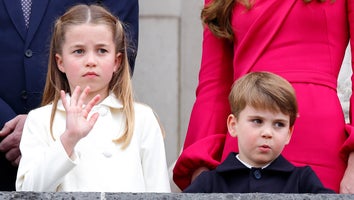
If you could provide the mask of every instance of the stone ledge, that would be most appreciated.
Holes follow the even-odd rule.
[[[52,193],[30,192],[0,192],[0,199],[3,200],[18,200],[16,199],[37,200],[67,199],[76,200],[95,200],[93,199],[102,200],[148,200],[165,200],[169,199],[178,200],[202,200],[206,199],[221,200],[281,200],[287,199],[296,200],[350,200],[354,199],[354,195],[336,194],[277,194],[255,193],[240,194],[238,193],[225,193],[221,194],[217,193],[205,194],[200,193],[198,194],[170,193],[113,193],[85,192],[62,192]]]

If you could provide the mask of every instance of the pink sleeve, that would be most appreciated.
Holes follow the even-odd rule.
[[[191,178],[194,171],[200,167],[215,168],[220,162],[222,152],[227,131],[226,122],[227,117],[230,113],[228,97],[233,81],[233,47],[232,43],[216,37],[206,28],[203,37],[203,47],[201,67],[199,74],[199,82],[196,93],[196,100],[191,115],[183,151],[176,163],[174,170],[174,181],[182,190],[190,184]]]
[[[351,123],[346,125],[346,130],[348,134],[348,138],[345,142],[342,148],[342,153],[346,158],[349,154],[349,153],[354,151],[354,126],[353,122],[354,118],[353,108],[354,104],[354,97],[353,93],[350,99],[350,110],[349,112],[350,122]],[[354,73],[354,63],[353,59],[354,51],[354,1],[350,0],[347,1],[348,11],[348,16],[350,35],[350,43],[352,59],[352,69]],[[354,91],[354,76],[353,74],[351,79],[352,83],[352,91]]]

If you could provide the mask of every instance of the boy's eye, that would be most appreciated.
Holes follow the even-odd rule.
[[[275,125],[275,127],[285,127],[285,124],[282,122],[277,122],[273,125]]]
[[[261,124],[263,121],[260,119],[252,119],[251,121],[256,124]]]

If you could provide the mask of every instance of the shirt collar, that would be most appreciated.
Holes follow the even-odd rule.
[[[239,154],[237,154],[236,157],[240,162],[248,168],[251,169],[252,168],[256,168],[243,161],[239,158]],[[267,167],[271,164],[271,162],[267,164],[260,168],[263,169]]]
[[[93,107],[100,106],[107,106],[107,107],[115,109],[119,109],[123,108],[123,106],[120,100],[111,92],[103,101]],[[65,111],[65,109],[61,100],[58,101],[57,109],[61,111]],[[69,103],[71,98],[69,93],[66,93],[66,99]]]
[[[216,171],[221,172],[225,172],[229,171],[240,170],[249,169],[248,167],[236,158],[236,153],[232,152],[228,156],[216,169]],[[264,170],[281,171],[286,172],[290,172],[294,170],[295,166],[293,165],[288,161],[281,155],[279,155],[276,159],[267,166]]]

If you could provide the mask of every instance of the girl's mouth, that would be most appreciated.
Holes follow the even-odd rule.
[[[99,76],[94,72],[88,72],[83,75],[85,77],[90,77]]]

